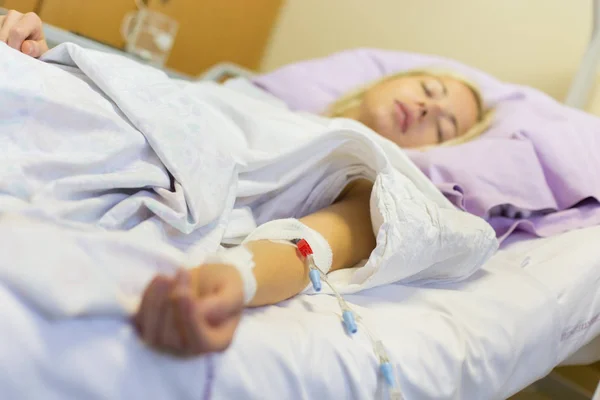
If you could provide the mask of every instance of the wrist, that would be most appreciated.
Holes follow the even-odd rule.
[[[244,304],[249,304],[256,295],[257,287],[257,282],[253,272],[255,265],[253,254],[244,245],[233,248],[224,250],[210,255],[205,259],[203,264],[209,265],[218,264],[226,264],[236,269],[240,276],[243,284]]]
[[[287,244],[279,243],[266,240],[258,240],[246,244],[247,248],[253,255],[255,266],[253,273],[257,283],[257,289],[255,297],[250,301],[249,306],[254,307],[277,303],[290,298],[296,295],[306,288],[309,283],[308,272],[308,268],[298,253],[296,248]]]

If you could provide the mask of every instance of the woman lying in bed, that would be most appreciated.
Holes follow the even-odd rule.
[[[181,355],[194,355],[223,350],[230,344],[244,308],[278,303],[301,292],[309,283],[307,266],[294,247],[260,239],[245,245],[251,253],[255,265],[250,286],[256,285],[247,301],[248,284],[235,267],[225,264],[206,264],[188,271],[181,270],[176,277],[157,276],[146,289],[135,322],[138,332],[148,344],[158,349]],[[474,138],[487,127],[480,95],[475,87],[466,81],[447,73],[437,74],[425,71],[411,71],[395,75],[373,83],[336,101],[327,112],[328,116],[349,118],[361,122],[376,132],[404,148],[423,148],[428,146],[456,144]],[[328,243],[333,254],[332,271],[353,266],[370,255],[375,246],[375,239],[372,233],[369,206],[372,183],[360,179],[348,185],[334,204],[299,221]],[[49,49],[44,39],[40,18],[33,14],[23,14],[14,11],[0,18],[0,39],[11,47],[34,57],[40,57]]]

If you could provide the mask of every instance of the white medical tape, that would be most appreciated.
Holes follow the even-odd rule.
[[[281,219],[268,222],[258,227],[244,239],[243,243],[260,240],[281,241],[290,241],[296,239],[305,239],[311,247],[313,251],[313,258],[316,265],[323,273],[327,273],[331,269],[333,256],[331,248],[328,243],[322,235],[296,219]]]
[[[235,267],[241,275],[244,287],[244,301],[246,305],[254,298],[257,288],[257,283],[253,271],[255,265],[252,254],[245,246],[241,245],[239,246],[222,250],[216,253],[211,254],[205,258],[204,263],[211,264],[226,264]]]
[[[333,257],[331,247],[322,235],[316,231],[310,228],[296,219],[281,219],[268,222],[258,227],[243,240],[242,245],[249,242],[261,240],[266,240],[280,242],[296,246],[291,241],[299,239],[305,239],[308,243],[313,251],[313,259],[316,265],[323,273],[327,273],[331,269]],[[365,327],[368,336],[374,351],[379,360],[380,369],[383,364],[389,364],[390,360],[383,344],[376,336]],[[393,375],[394,385],[390,387],[390,394],[389,398],[396,400],[402,400],[403,398],[399,388],[395,369],[393,369]],[[331,289],[340,302],[341,312],[348,311],[354,316],[355,312],[351,310],[349,306],[340,294],[331,285]],[[364,326],[364,324],[358,315],[358,321]],[[323,277],[324,281],[329,285],[326,277]]]

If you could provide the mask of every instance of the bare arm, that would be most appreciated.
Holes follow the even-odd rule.
[[[303,223],[320,233],[327,241],[331,247],[333,254],[333,263],[331,271],[351,267],[363,259],[368,258],[375,245],[375,238],[372,232],[369,205],[372,184],[367,181],[355,181],[346,188],[336,203],[322,210],[301,219]],[[294,296],[304,289],[309,282],[307,268],[303,260],[299,258],[294,247],[268,241],[256,241],[247,245],[254,255],[255,267],[254,272],[257,282],[257,293],[249,305],[253,307],[276,303]]]
[[[242,278],[235,267],[223,264],[206,264],[188,271],[181,270],[175,278],[157,276],[146,289],[140,308],[134,319],[139,334],[151,347],[181,355],[197,355],[226,349],[232,341],[244,307]],[[369,204],[372,185],[369,181],[356,181],[348,186],[333,205],[301,219],[303,223],[320,233],[328,241],[333,253],[333,263],[331,271],[350,267],[369,256],[375,245],[370,219]],[[304,262],[298,256],[294,247],[270,241],[255,241],[247,245],[253,254],[255,266],[253,271],[257,282],[257,291],[249,306],[253,307],[276,303],[294,296],[308,285],[308,272]]]

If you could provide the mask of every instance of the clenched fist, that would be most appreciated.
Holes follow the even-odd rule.
[[[48,46],[44,36],[42,22],[38,15],[34,13],[30,13],[24,14],[17,11],[11,10],[4,16],[0,16],[0,42],[5,42],[11,47],[33,57],[37,58],[44,54],[48,50]]]

